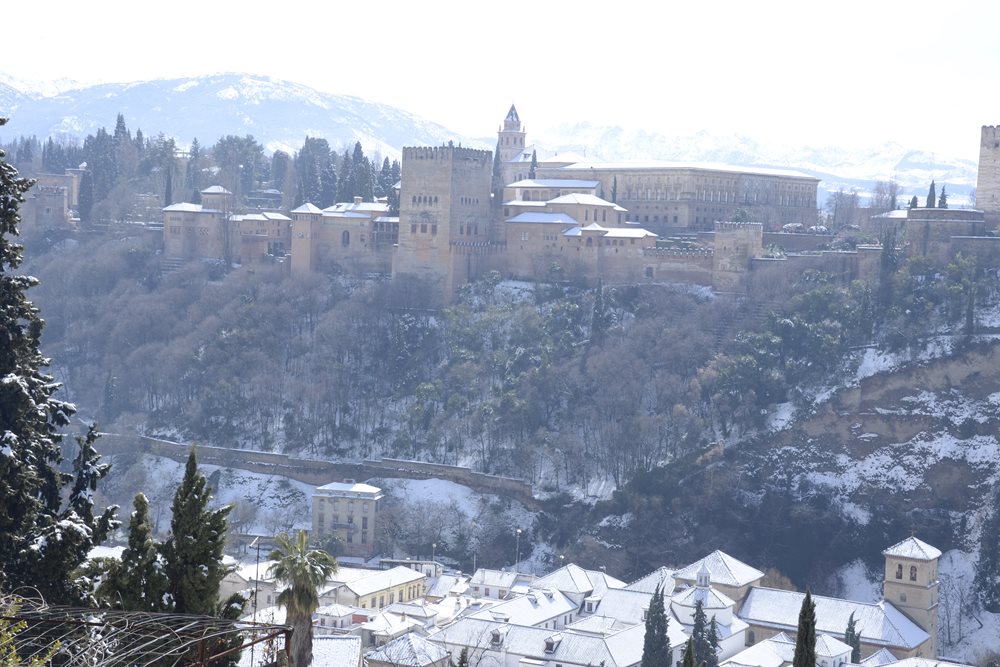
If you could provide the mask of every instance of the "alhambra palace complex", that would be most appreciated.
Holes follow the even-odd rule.
[[[230,193],[217,185],[203,190],[201,204],[179,203],[164,207],[162,249],[166,262],[209,259],[245,265],[278,260],[296,274],[335,270],[355,275],[391,275],[393,279],[425,284],[440,303],[449,301],[458,287],[492,270],[512,279],[621,283],[683,283],[709,287],[718,293],[745,294],[810,268],[824,270],[845,281],[876,277],[881,246],[864,244],[851,251],[821,250],[832,239],[828,233],[788,233],[789,225],[805,231],[817,224],[817,179],[794,171],[709,164],[595,162],[570,152],[542,158],[540,149],[526,144],[526,133],[513,104],[498,131],[499,186],[492,152],[453,146],[403,148],[399,216],[390,216],[387,202],[342,202],[323,210],[307,203],[289,212],[266,209],[237,210]],[[990,235],[1000,221],[1000,126],[983,126],[976,200],[981,210],[924,208],[890,211],[863,221],[862,231],[874,237],[891,225],[905,252],[946,262],[958,252],[991,260],[1000,256],[1000,238]],[[63,175],[42,175],[23,209],[24,222],[48,227],[67,223],[78,192],[79,169]]]

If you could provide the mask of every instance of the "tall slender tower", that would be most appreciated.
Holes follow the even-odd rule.
[[[891,603],[931,636],[925,647],[916,656],[932,659],[937,658],[938,612],[938,587],[937,566],[941,553],[938,549],[914,537],[910,537],[884,551],[885,565],[883,592],[884,600]]]
[[[975,207],[984,212],[987,228],[991,229],[1000,223],[1000,126],[982,126]]]
[[[516,109],[513,103],[498,132],[498,147],[504,186],[516,180],[518,176],[516,172],[518,165],[515,161],[520,157],[525,148],[526,133],[523,127]],[[527,165],[523,165],[526,171]]]

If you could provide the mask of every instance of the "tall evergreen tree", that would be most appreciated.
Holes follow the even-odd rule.
[[[672,657],[667,632],[669,620],[666,615],[663,589],[658,585],[650,601],[646,617],[641,667],[672,667]]]
[[[617,176],[614,176],[613,178],[611,190],[611,203],[617,203],[618,187],[617,180]]]
[[[700,665],[707,664],[713,659],[715,652],[715,647],[711,642],[709,634],[709,622],[705,613],[701,599],[696,601],[691,637],[694,648],[694,656],[696,663]]]
[[[717,621],[714,614],[708,625],[708,630],[706,635],[708,650],[705,660],[706,667],[719,667],[718,655],[719,641]]]
[[[53,397],[59,385],[43,370],[49,363],[39,350],[43,322],[36,307],[26,298],[26,291],[38,283],[35,278],[15,273],[22,260],[22,247],[9,238],[18,234],[18,208],[32,182],[19,177],[0,150],[0,584],[9,591],[25,585],[36,589],[52,604],[81,604],[89,602],[87,584],[72,573],[83,563],[90,549],[102,541],[113,524],[114,508],[108,508],[96,519],[93,512],[93,490],[108,471],[92,446],[97,435],[92,428],[87,437],[77,439],[80,450],[71,475],[60,470],[62,460],[60,428],[67,426],[76,408]],[[68,502],[63,501],[68,490]]]
[[[504,185],[503,178],[503,170],[500,151],[500,143],[498,139],[493,155],[491,189],[493,193],[495,203],[501,202],[500,201]]]
[[[812,600],[810,592],[807,588],[800,610],[792,667],[816,667],[816,623],[815,604]]]
[[[269,555],[274,564],[269,568],[268,573],[288,585],[277,597],[278,604],[286,608],[287,621],[293,628],[290,651],[290,667],[308,667],[312,661],[312,615],[319,606],[319,588],[338,568],[336,560],[325,551],[309,547],[305,531],[299,531],[294,539],[283,533],[276,537],[277,548]]]
[[[535,179],[537,171],[538,163],[537,156],[537,152],[533,149],[531,161],[529,167],[528,179]]]
[[[134,506],[128,529],[128,544],[122,553],[119,563],[113,566],[99,590],[99,597],[112,607],[132,611],[157,612],[165,609],[165,596],[168,591],[169,583],[163,570],[163,563],[158,546],[153,538],[152,527],[148,512],[148,501],[143,493],[135,495]]]
[[[918,208],[919,204],[918,197],[915,195],[913,195],[910,201],[909,205],[909,209],[914,209]]]
[[[219,587],[228,569],[222,564],[227,526],[226,518],[232,506],[215,509],[209,508],[210,494],[206,478],[198,469],[195,451],[193,447],[187,461],[184,478],[174,497],[172,507],[171,534],[163,548],[166,574],[170,582],[169,593],[172,610],[181,613],[215,615],[218,610]]]
[[[990,501],[980,535],[979,559],[977,563],[975,578],[975,588],[979,599],[985,609],[992,613],[1000,613],[1000,550],[998,546],[1000,542],[1000,481],[994,483]]]
[[[696,667],[699,663],[696,662],[696,652],[693,637],[689,637],[688,641],[685,647],[684,652],[682,667]]]
[[[470,667],[468,652],[468,647],[463,646],[459,655],[458,663],[452,662],[453,667]]]
[[[929,189],[925,205],[926,208],[937,208],[936,186],[934,180],[932,180]]]
[[[946,185],[942,185],[941,192],[938,198],[937,206],[938,208],[947,209],[948,207],[948,199],[946,191]]]
[[[844,639],[844,643],[852,647],[851,662],[855,664],[859,664],[861,659],[860,644],[860,635],[857,630],[854,611],[850,615],[847,627],[845,631]]]

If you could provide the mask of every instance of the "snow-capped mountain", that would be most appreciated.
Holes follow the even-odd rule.
[[[404,110],[348,96],[323,93],[302,85],[265,77],[242,74],[221,74],[202,77],[97,85],[47,95],[24,94],[9,84],[0,83],[0,114],[9,115],[10,122],[3,132],[9,136],[26,135],[82,138],[102,127],[112,130],[118,113],[122,113],[129,128],[151,135],[162,132],[186,146],[196,137],[204,145],[211,145],[221,136],[251,134],[269,150],[296,150],[307,136],[326,138],[335,147],[349,147],[359,140],[367,151],[398,156],[402,145],[435,144],[462,138],[438,124],[428,122]]]
[[[112,130],[118,113],[123,113],[130,130],[142,129],[148,136],[162,132],[186,146],[194,137],[207,146],[226,134],[251,134],[269,150],[295,151],[307,136],[325,137],[335,147],[349,147],[359,140],[367,151],[397,157],[403,145],[437,145],[450,140],[481,148],[494,148],[495,137],[468,138],[403,110],[354,97],[324,93],[300,84],[248,74],[222,74],[190,78],[84,86],[66,80],[35,85],[0,74],[0,114],[11,117],[0,138],[20,135],[85,137],[102,126]],[[702,131],[682,136],[578,122],[533,131],[530,140],[554,151],[571,151],[610,160],[665,160],[715,162],[736,165],[793,168],[821,179],[820,200],[829,192],[857,190],[863,201],[875,181],[895,178],[901,188],[901,205],[913,194],[923,198],[932,179],[947,187],[953,205],[964,205],[976,181],[976,164],[972,160],[951,158],[892,143],[855,151],[837,147],[783,147],[766,144],[743,134]],[[484,128],[492,125],[492,119],[483,119]]]
[[[535,138],[546,146],[557,146],[561,149],[616,160],[652,160],[705,161],[736,165],[791,168],[821,179],[820,190],[828,192],[857,190],[863,200],[868,195],[875,181],[895,179],[906,198],[915,194],[923,199],[933,178],[939,188],[945,183],[954,204],[962,204],[976,184],[977,165],[974,161],[948,157],[887,142],[879,146],[854,150],[831,146],[791,148],[764,144],[750,137],[734,133],[716,133],[704,131],[682,136],[670,136],[641,130],[577,123],[568,123],[542,129]]]

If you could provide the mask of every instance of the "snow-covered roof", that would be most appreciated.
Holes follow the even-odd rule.
[[[223,194],[230,195],[233,194],[221,185],[213,185],[201,190],[201,194]]]
[[[658,235],[645,229],[639,228],[621,228],[613,227],[608,229],[607,233],[605,235],[606,238],[639,238],[658,237]]]
[[[290,221],[291,219],[279,213],[265,212],[258,213],[235,215],[230,216],[230,220],[237,221]]]
[[[110,558],[120,560],[122,553],[126,547],[122,546],[117,546],[113,547],[107,546],[95,546],[87,553],[87,559],[92,561],[97,558]]]
[[[672,577],[673,570],[664,567],[660,567],[628,585],[626,589],[648,593],[654,593],[658,587],[662,588],[668,596],[672,592],[674,585]]]
[[[928,640],[929,635],[890,603],[883,601],[876,604],[864,603],[820,596],[812,596],[816,607],[817,633],[825,632],[835,636],[843,633],[853,612],[861,641],[879,646],[901,647],[911,650]],[[752,587],[738,613],[739,617],[752,624],[794,632],[798,624],[798,617],[804,594],[792,591]]]
[[[354,614],[356,609],[355,607],[339,604],[332,604],[328,605],[324,605],[317,608],[315,614],[323,616],[327,616],[339,618],[343,618]]]
[[[609,617],[628,624],[642,623],[644,619],[644,613],[648,608],[653,594],[644,592],[626,589],[610,589],[605,591],[595,606],[593,612],[595,616]]]
[[[468,581],[467,577],[461,577],[453,575],[443,575],[434,579],[433,582],[426,592],[426,596],[442,598],[451,595],[460,595],[465,593],[468,588]]]
[[[370,485],[362,483],[355,483],[334,482],[318,487],[316,491],[322,491],[336,493],[371,494],[379,494],[383,491],[380,488]]]
[[[625,623],[615,618],[597,615],[589,616],[565,626],[567,630],[602,635],[612,634],[631,626],[635,625],[635,623]]]
[[[165,212],[196,212],[209,211],[212,209],[203,209],[202,205],[186,202],[181,202],[167,206],[162,209]]]
[[[702,603],[702,607],[706,610],[730,608],[734,607],[735,603],[732,599],[720,592],[712,588],[698,587],[690,587],[670,597],[671,603],[690,608],[694,608],[699,600]]]
[[[717,549],[700,560],[672,573],[675,579],[682,579],[686,581],[696,581],[698,572],[703,563],[707,568],[710,575],[710,580],[713,585],[720,585],[732,587],[739,587],[751,584],[763,578],[764,573],[741,561]]]
[[[560,640],[553,645],[551,651],[547,651],[546,640],[552,639],[555,633],[550,629],[505,624],[484,619],[467,617],[460,619],[427,638],[434,643],[480,647],[496,656],[503,650],[507,656],[544,657],[548,664],[565,663],[584,665],[603,663],[609,667],[638,664],[641,660],[645,628],[642,623],[608,635],[597,635],[562,631]],[[668,624],[668,640],[675,651],[686,642],[687,636],[674,624]],[[496,644],[492,642],[493,631],[500,633],[500,643]]]
[[[352,666],[360,664],[362,645],[361,637],[354,635],[314,635],[312,643],[312,664],[317,666],[332,665],[338,665]],[[248,651],[242,652],[245,656]]]
[[[971,667],[968,665],[951,662],[938,659],[932,659],[917,657],[911,657],[897,661],[892,667]]]
[[[581,189],[588,188],[595,188],[599,186],[601,182],[594,180],[568,179],[524,179],[510,184],[506,187],[521,188],[577,188]]]
[[[363,202],[340,202],[324,209],[324,212],[387,212],[389,209],[389,204],[384,202]]]
[[[424,627],[420,621],[409,618],[399,614],[381,611],[372,619],[366,622],[361,625],[362,629],[377,634],[392,636],[397,636]]]
[[[405,567],[395,567],[388,570],[373,572],[371,576],[360,578],[345,584],[348,589],[355,593],[359,598],[383,590],[400,585],[421,580],[426,578],[424,574]]]
[[[934,560],[940,558],[942,552],[936,548],[912,536],[892,546],[882,552],[884,556],[890,556],[906,558],[918,560]]]
[[[521,213],[505,221],[509,223],[545,224],[578,225],[577,221],[567,214],[563,213],[547,213],[539,211],[529,211]]]
[[[625,588],[625,583],[600,571],[586,570],[576,565],[571,563],[548,574],[535,581],[535,587],[542,588],[553,588],[567,594],[600,594],[611,588]]]
[[[780,632],[775,635],[743,650],[721,663],[720,667],[780,667],[784,664],[792,662],[794,654],[795,643],[785,632]]]
[[[399,667],[422,667],[446,659],[449,654],[445,648],[426,639],[414,633],[408,633],[366,653],[365,660],[375,660]]]
[[[291,213],[300,213],[317,214],[321,214],[323,211],[316,206],[312,204],[307,202],[296,208],[291,211]]]
[[[807,179],[817,181],[821,180],[799,171],[772,168],[730,165],[721,163],[703,162],[646,161],[624,162],[611,162],[589,161],[584,160],[561,168],[562,170],[571,171],[593,170],[604,171],[647,170],[682,170],[719,171],[752,175],[781,176]]]
[[[339,219],[343,218],[354,219],[362,219],[367,220],[372,219],[370,215],[362,212],[352,211],[334,211],[326,208],[323,212],[324,219],[329,218],[335,218]]]
[[[585,162],[589,159],[584,155],[575,152],[569,151],[568,152],[558,153],[548,156],[543,160],[539,160],[539,164],[574,164],[580,162]]]
[[[908,217],[908,210],[904,209],[895,209],[890,211],[873,216],[872,219],[904,219]]]
[[[472,616],[483,618],[502,618],[511,623],[518,625],[535,626],[546,622],[554,618],[559,618],[576,611],[578,607],[576,603],[558,590],[533,588],[525,595],[520,596],[497,605],[489,609],[478,612]]]
[[[385,608],[385,611],[415,618],[428,619],[432,618],[438,614],[437,610],[431,608],[425,604],[414,602],[396,602]]]
[[[887,649],[883,647],[868,657],[862,659],[860,664],[866,667],[882,667],[897,662],[897,658]]]
[[[608,207],[624,211],[626,210],[611,202],[605,200],[592,194],[582,193],[570,193],[550,200],[546,203],[551,204],[577,204],[589,206]]]
[[[822,657],[835,657],[846,653],[850,654],[852,650],[851,646],[825,633],[819,633],[816,638],[816,643],[815,648],[817,656]]]
[[[470,580],[471,585],[494,587],[504,589],[509,589],[518,581],[529,583],[535,580],[535,576],[522,573],[511,572],[485,568],[478,568]]]

